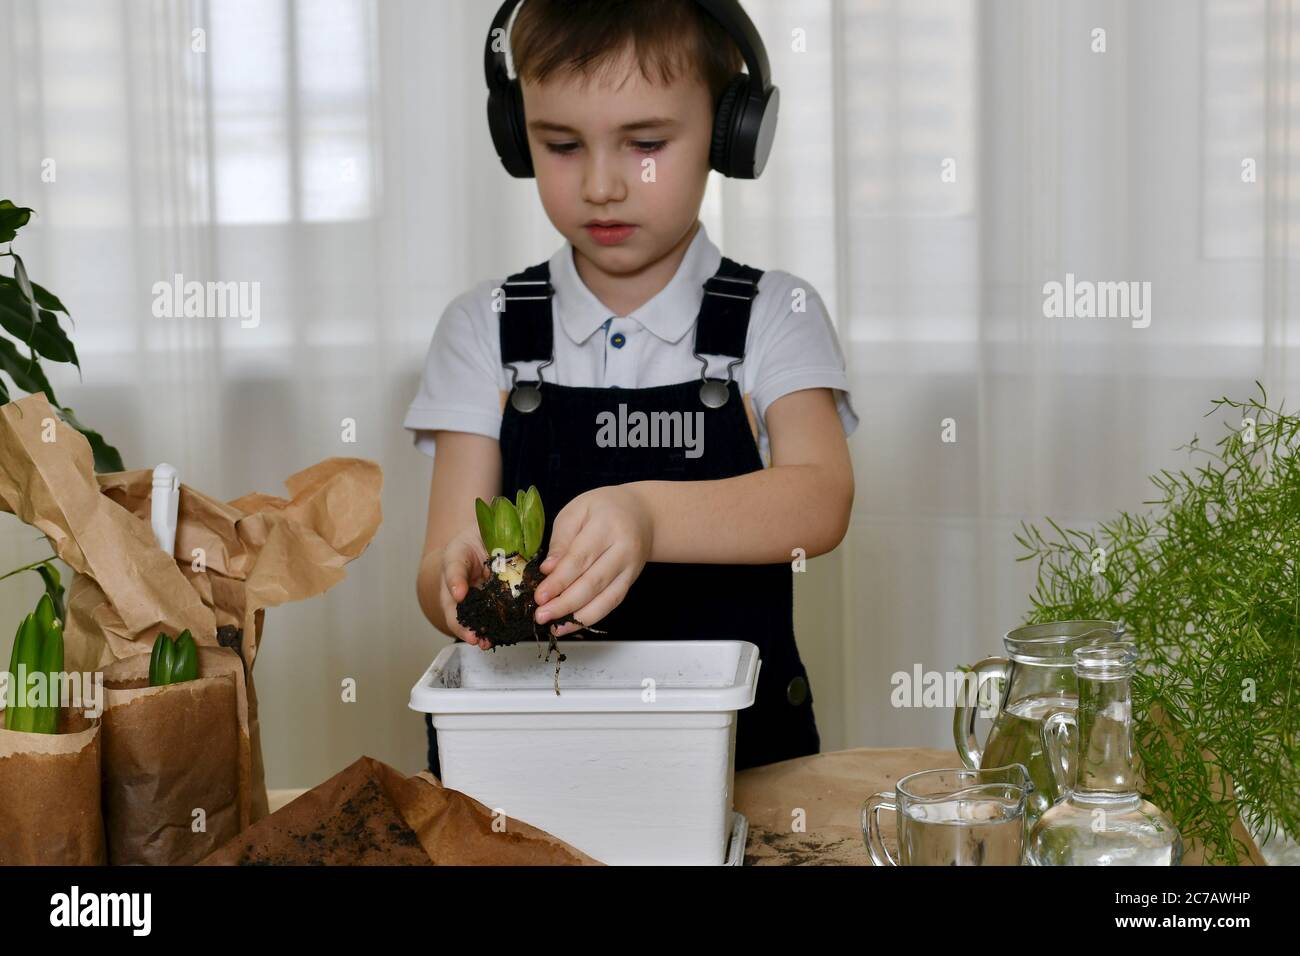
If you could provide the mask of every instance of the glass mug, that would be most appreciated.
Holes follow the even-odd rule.
[[[970,865],[974,866],[1021,865],[1026,831],[1026,805],[1034,787],[1027,770],[1021,763],[986,769],[940,769],[913,773],[898,780],[894,792],[875,793],[864,802],[861,813],[864,840],[873,863],[878,866]],[[880,810],[895,811],[900,858],[894,859],[883,842],[879,820]]]

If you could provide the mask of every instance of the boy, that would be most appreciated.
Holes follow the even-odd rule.
[[[794,640],[791,558],[833,550],[846,532],[855,489],[846,438],[857,425],[839,344],[817,292],[786,272],[753,270],[722,257],[697,219],[710,168],[743,169],[745,156],[714,127],[737,109],[724,95],[748,59],[766,74],[766,54],[738,3],[677,0],[525,0],[507,39],[520,85],[528,154],[501,157],[514,175],[536,175],[542,205],[567,244],[548,261],[502,281],[483,282],[448,305],[433,336],[421,387],[404,423],[434,461],[425,544],[416,586],[422,610],[438,630],[479,646],[489,645],[456,622],[456,606],[486,574],[473,501],[537,485],[548,514],[535,619],[540,627],[569,614],[615,639],[744,639],[759,646],[762,663],[755,703],[738,716],[735,769],[819,752],[811,689]],[[676,415],[692,447],[665,447],[606,426],[634,416]],[[429,769],[441,774],[430,722]],[[496,22],[504,24],[516,1],[508,0]],[[763,166],[750,153],[750,176]],[[561,638],[579,627],[552,627]]]

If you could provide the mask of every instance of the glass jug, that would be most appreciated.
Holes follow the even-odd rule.
[[[1056,711],[1074,711],[1078,704],[1073,652],[1076,648],[1112,643],[1123,638],[1124,625],[1109,621],[1083,620],[1024,626],[1008,631],[1004,638],[1007,657],[990,657],[973,666],[967,694],[958,696],[954,718],[954,741],[961,760],[969,769],[1024,764],[1034,785],[1026,812],[1029,827],[1059,798],[1059,791],[1052,769],[1043,750],[1041,729],[1044,718]],[[975,737],[976,703],[984,697],[983,686],[988,680],[998,681],[997,707],[992,726],[981,749]]]
[[[1136,670],[1137,652],[1131,643],[1115,643],[1107,646],[1079,648],[1074,654],[1079,693],[1077,711],[1050,714],[1042,724],[1043,744],[1064,799],[1044,813],[1032,830],[1027,857],[1030,865],[1180,865],[1184,849],[1179,831],[1168,816],[1137,792],[1131,709],[1131,680]],[[1067,728],[1076,742],[1068,754],[1061,741]]]

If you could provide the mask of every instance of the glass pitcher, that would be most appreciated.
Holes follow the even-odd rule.
[[[958,696],[954,718],[954,739],[960,759],[968,768],[999,767],[1020,763],[1027,768],[1034,786],[1026,812],[1029,827],[1058,799],[1059,790],[1051,767],[1043,750],[1041,727],[1045,718],[1055,712],[1077,709],[1077,689],[1073,653],[1076,648],[1108,644],[1123,639],[1123,624],[1093,619],[1024,626],[1011,630],[1003,637],[1007,656],[987,658],[972,667],[968,694]],[[992,725],[982,749],[975,738],[975,721],[984,683],[991,680],[998,682],[997,706]]]

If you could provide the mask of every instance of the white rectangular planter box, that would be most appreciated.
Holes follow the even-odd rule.
[[[504,816],[538,826],[607,864],[721,865],[726,861],[732,818],[736,712],[753,704],[760,662],[757,646],[743,641],[559,641],[566,659],[560,667],[560,696],[554,692],[555,656],[543,661],[534,642],[486,651],[461,642],[443,649],[411,692],[410,708],[433,714],[443,785],[468,794]]]

